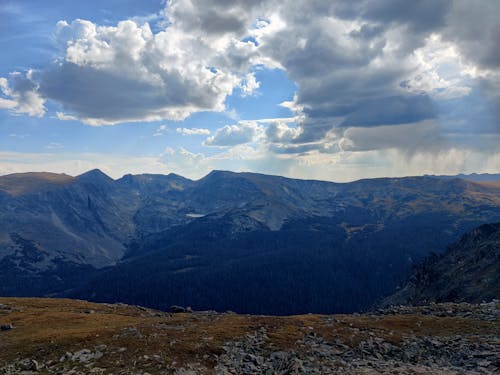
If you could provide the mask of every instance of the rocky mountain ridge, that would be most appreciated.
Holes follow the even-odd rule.
[[[413,264],[432,251],[438,251],[467,231],[482,223],[500,220],[500,187],[463,180],[422,177],[373,179],[341,184],[247,173],[215,171],[196,182],[176,175],[128,175],[114,181],[97,169],[73,178],[65,175],[33,174],[0,177],[0,293],[4,295],[51,295],[71,290],[74,296],[105,301],[121,301],[158,307],[174,304],[191,304],[199,308],[231,309],[244,312],[281,313],[352,311],[367,308],[377,298],[391,290],[406,277]],[[258,298],[264,298],[260,308],[250,311]],[[223,300],[209,291],[209,287],[226,295]],[[157,290],[164,290],[165,299],[160,301],[155,296]],[[300,301],[297,311],[287,301]],[[289,290],[297,291],[297,295],[289,295]]]

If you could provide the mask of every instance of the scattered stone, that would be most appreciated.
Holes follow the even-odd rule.
[[[314,317],[316,323],[298,323],[293,330],[298,336],[288,344],[276,340],[277,335],[281,338],[281,327],[269,317],[252,317],[252,331],[243,336],[239,336],[217,348],[217,352],[196,352],[197,348],[210,347],[215,341],[208,331],[200,327],[200,340],[188,362],[178,361],[171,355],[184,345],[181,331],[190,332],[192,325],[212,322],[230,317],[212,312],[197,312],[187,318],[175,319],[153,320],[151,326],[125,327],[112,337],[117,341],[109,347],[96,341],[91,348],[66,353],[57,360],[46,349],[37,354],[27,353],[23,356],[45,357],[40,363],[30,357],[21,361],[22,355],[11,363],[0,365],[0,375],[45,373],[72,374],[186,374],[214,373],[219,375],[240,374],[387,374],[469,374],[474,375],[499,373],[500,363],[500,339],[498,335],[499,301],[477,305],[461,304],[435,304],[417,307],[397,306],[358,316],[324,316]],[[452,330],[439,330],[439,335],[421,328],[426,324],[453,324],[449,317],[458,317],[481,327],[491,327],[491,331],[478,331],[474,334]],[[170,342],[172,350],[148,352],[134,346],[128,348],[119,346],[122,340],[137,340],[145,343],[163,336],[167,347]],[[404,320],[414,325],[401,330],[397,327],[381,325],[371,329],[367,321],[394,320],[383,315],[412,315]],[[93,362],[106,355],[111,360],[97,364]],[[106,363],[106,369],[94,366]],[[208,363],[216,368],[206,368]],[[183,313],[189,309],[181,307]]]
[[[26,358],[18,363],[18,366],[20,370],[25,371],[39,371],[40,367],[37,361],[33,359],[29,358]]]
[[[72,355],[71,360],[76,361],[82,362],[83,363],[87,363],[91,361],[92,360],[101,358],[103,355],[103,353],[98,351],[94,353],[88,349],[83,349],[81,350],[76,352]]]
[[[107,349],[107,345],[101,344],[102,345],[97,345],[95,348],[96,351],[100,351],[102,352],[106,350]]]
[[[63,356],[60,357],[59,362],[61,362],[61,363],[66,361],[67,360],[71,359],[73,356],[74,355],[70,352],[66,352]]]

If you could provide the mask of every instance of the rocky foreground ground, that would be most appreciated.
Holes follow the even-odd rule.
[[[394,307],[365,314],[339,315],[307,315],[287,317],[254,316],[211,312],[169,313],[133,306],[118,304],[97,304],[73,300],[0,298],[0,374],[249,374],[492,374],[500,372],[500,302],[477,304],[436,304],[423,307]]]

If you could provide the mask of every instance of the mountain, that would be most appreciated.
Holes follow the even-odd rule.
[[[473,174],[469,174],[447,175],[443,175],[435,176],[433,177],[444,178],[458,178],[473,181],[479,182],[484,181],[482,182],[491,181],[496,181],[496,182],[500,181],[500,174],[496,174],[482,173],[483,174],[471,173]]]
[[[20,173],[0,176],[0,191],[13,196],[26,194],[33,191],[46,189],[51,187],[64,185],[69,183],[74,180],[74,178],[65,174],[59,174],[43,172],[32,172],[28,173]]]
[[[314,312],[346,312],[367,309],[379,298],[392,290],[406,278],[414,265],[433,250],[443,248],[467,231],[485,222],[500,221],[500,186],[493,183],[478,183],[466,180],[429,177],[383,178],[344,183],[292,179],[258,174],[214,171],[196,182],[177,175],[128,175],[114,181],[97,169],[73,178],[65,175],[31,174],[0,176],[0,295],[60,295],[104,301],[117,301],[164,308],[173,304],[190,305],[198,309],[278,314]]]
[[[449,247],[446,252],[440,255],[434,254],[423,261],[414,271],[406,284],[393,295],[383,300],[382,305],[406,304],[417,305],[423,305],[432,302],[467,302],[478,303],[495,299],[500,299],[500,223],[483,225],[466,234],[457,242]]]

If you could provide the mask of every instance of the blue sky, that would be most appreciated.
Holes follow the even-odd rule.
[[[0,1],[0,65],[0,174],[42,170],[75,175],[96,167],[117,178],[126,173],[176,173],[198,179],[213,169],[261,172],[295,177],[345,181],[366,177],[485,172],[500,172],[500,59],[498,55],[499,3],[488,1],[423,1],[409,5],[404,1],[281,1],[263,0],[255,2],[202,0],[140,1]]]

